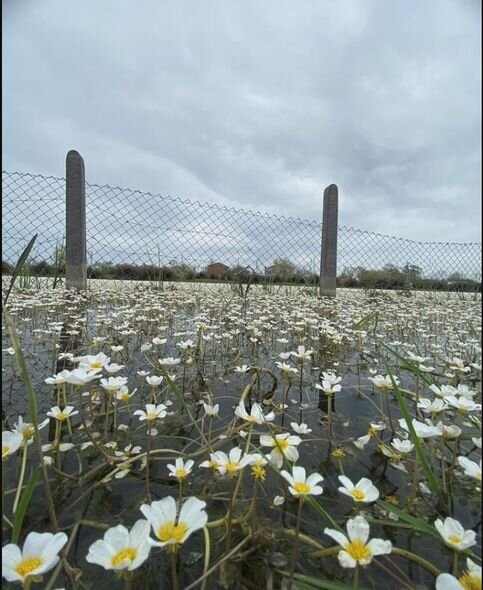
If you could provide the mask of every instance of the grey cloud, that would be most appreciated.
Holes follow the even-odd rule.
[[[4,11],[4,168],[63,175],[66,150],[76,147],[85,157],[89,180],[187,198],[319,220],[323,187],[335,181],[341,189],[340,220],[341,224],[421,240],[480,241],[480,126],[480,9],[477,2],[450,0],[413,2],[393,1],[226,3],[180,2],[172,6],[155,2],[86,2],[76,6],[55,0],[6,4]]]

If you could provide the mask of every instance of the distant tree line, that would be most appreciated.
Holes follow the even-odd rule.
[[[110,279],[152,281],[187,281],[198,280],[246,283],[249,281],[255,284],[284,284],[317,285],[319,280],[318,274],[301,269],[288,259],[278,258],[261,273],[240,265],[229,268],[223,276],[217,279],[209,279],[207,269],[199,270],[186,263],[172,263],[168,265],[158,266],[151,264],[138,265],[126,263],[115,264],[111,262],[99,263],[88,267],[88,277],[94,279]],[[380,269],[369,269],[361,266],[344,268],[337,278],[337,286],[347,288],[440,290],[481,292],[481,282],[466,277],[457,271],[444,278],[425,278],[420,267],[408,263],[400,268],[388,263]],[[29,261],[28,272],[34,276],[52,277],[56,275],[65,276],[65,263],[63,259],[58,265],[46,261]],[[2,275],[12,275],[14,265],[2,260]]]

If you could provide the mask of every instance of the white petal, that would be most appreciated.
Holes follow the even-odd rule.
[[[356,560],[351,556],[350,557],[349,553],[344,550],[343,550],[338,553],[338,559],[341,566],[345,568],[355,568],[357,564]]]
[[[361,516],[357,516],[353,519],[348,519],[347,526],[348,536],[351,541],[353,541],[357,539],[363,541],[364,545],[369,537],[370,528],[369,523]]]
[[[324,530],[324,534],[325,534],[332,538],[338,545],[343,546],[344,546],[349,543],[349,541],[346,536],[342,533],[334,529],[325,528]]]
[[[392,545],[390,541],[375,538],[371,539],[367,545],[370,550],[374,556],[378,555],[382,555],[391,553],[392,549]]]

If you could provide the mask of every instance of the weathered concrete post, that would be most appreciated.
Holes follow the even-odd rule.
[[[66,288],[72,288],[84,290],[87,288],[87,264],[86,231],[85,183],[85,170],[83,157],[75,150],[70,150],[66,157]]]
[[[320,296],[336,297],[337,251],[338,206],[338,188],[334,183],[324,189],[322,224],[321,254],[320,265],[320,279],[319,288]]]

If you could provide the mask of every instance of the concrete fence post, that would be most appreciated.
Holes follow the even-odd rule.
[[[320,266],[320,277],[319,288],[320,296],[336,297],[337,252],[338,207],[338,188],[334,183],[324,189],[322,223],[321,251]]]
[[[83,157],[75,150],[70,150],[66,157],[66,288],[72,288],[86,290],[87,286],[87,263],[86,230],[85,182],[85,170]]]

